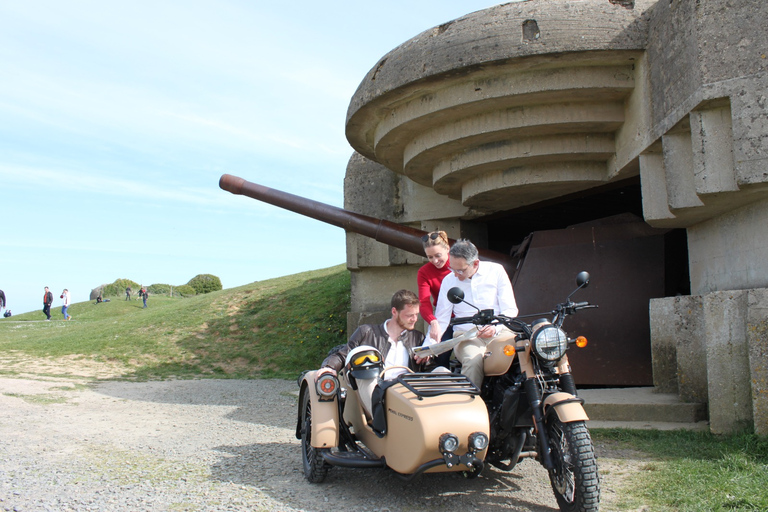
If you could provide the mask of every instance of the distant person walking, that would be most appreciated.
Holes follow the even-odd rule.
[[[46,286],[44,289],[44,298],[43,302],[44,302],[43,312],[47,317],[46,321],[51,321],[51,316],[50,311],[53,300],[53,296],[48,287]]]
[[[139,296],[142,298],[143,302],[143,308],[147,308],[147,304],[148,292],[146,288],[142,286],[139,292]]]
[[[60,297],[64,300],[61,311],[64,317],[64,320],[71,320],[72,318],[67,311],[70,304],[70,295],[68,289],[64,289]]]
[[[130,301],[131,300],[131,296],[132,290],[130,286],[128,286],[125,291],[126,295],[126,301]]]

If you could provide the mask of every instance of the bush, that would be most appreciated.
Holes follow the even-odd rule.
[[[188,297],[196,295],[197,293],[194,288],[189,285],[185,284],[180,286],[174,287],[174,295],[179,295],[183,297]]]
[[[170,295],[171,285],[165,284],[153,284],[147,287],[147,291],[152,295]]]
[[[124,296],[127,287],[131,287],[132,291],[132,294],[137,294],[140,288],[140,284],[128,279],[117,279],[112,283],[104,286],[102,292],[102,297],[109,297]]]
[[[222,290],[222,285],[219,277],[209,274],[199,274],[191,279],[187,284],[195,290],[197,294],[202,294]]]

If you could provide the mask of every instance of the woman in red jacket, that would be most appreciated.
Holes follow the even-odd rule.
[[[448,326],[440,326],[434,314],[434,308],[437,304],[438,295],[443,278],[451,272],[449,268],[449,246],[447,234],[443,231],[434,231],[422,237],[424,251],[429,261],[419,269],[417,276],[418,294],[420,302],[420,315],[429,325],[427,339],[424,344],[435,343],[452,337],[452,329]],[[439,365],[447,367],[450,356],[450,352],[439,357],[437,361]]]

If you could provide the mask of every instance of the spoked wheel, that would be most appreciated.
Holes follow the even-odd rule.
[[[547,431],[552,452],[552,458],[555,468],[550,471],[550,479],[560,510],[566,512],[594,512],[598,510],[600,493],[598,471],[591,437],[584,421],[562,424],[556,415],[547,423]]]
[[[317,448],[312,447],[311,442],[312,408],[309,392],[306,392],[303,397],[302,404],[302,427],[301,434],[302,456],[304,474],[307,480],[311,483],[319,483],[324,480],[330,467],[325,461]]]

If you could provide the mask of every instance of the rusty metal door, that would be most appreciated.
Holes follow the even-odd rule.
[[[582,334],[589,339],[588,347],[580,349],[573,346],[568,352],[577,386],[649,386],[653,384],[650,344],[649,299],[664,296],[664,230],[653,229],[643,222],[603,225],[581,225],[565,229],[534,232],[519,269],[513,277],[513,286],[521,315],[550,311],[555,304],[563,301],[575,287],[575,277],[579,271],[586,270],[592,275],[589,287],[578,292],[572,299],[599,305],[599,309],[586,310],[567,318],[563,328],[572,336]]]

